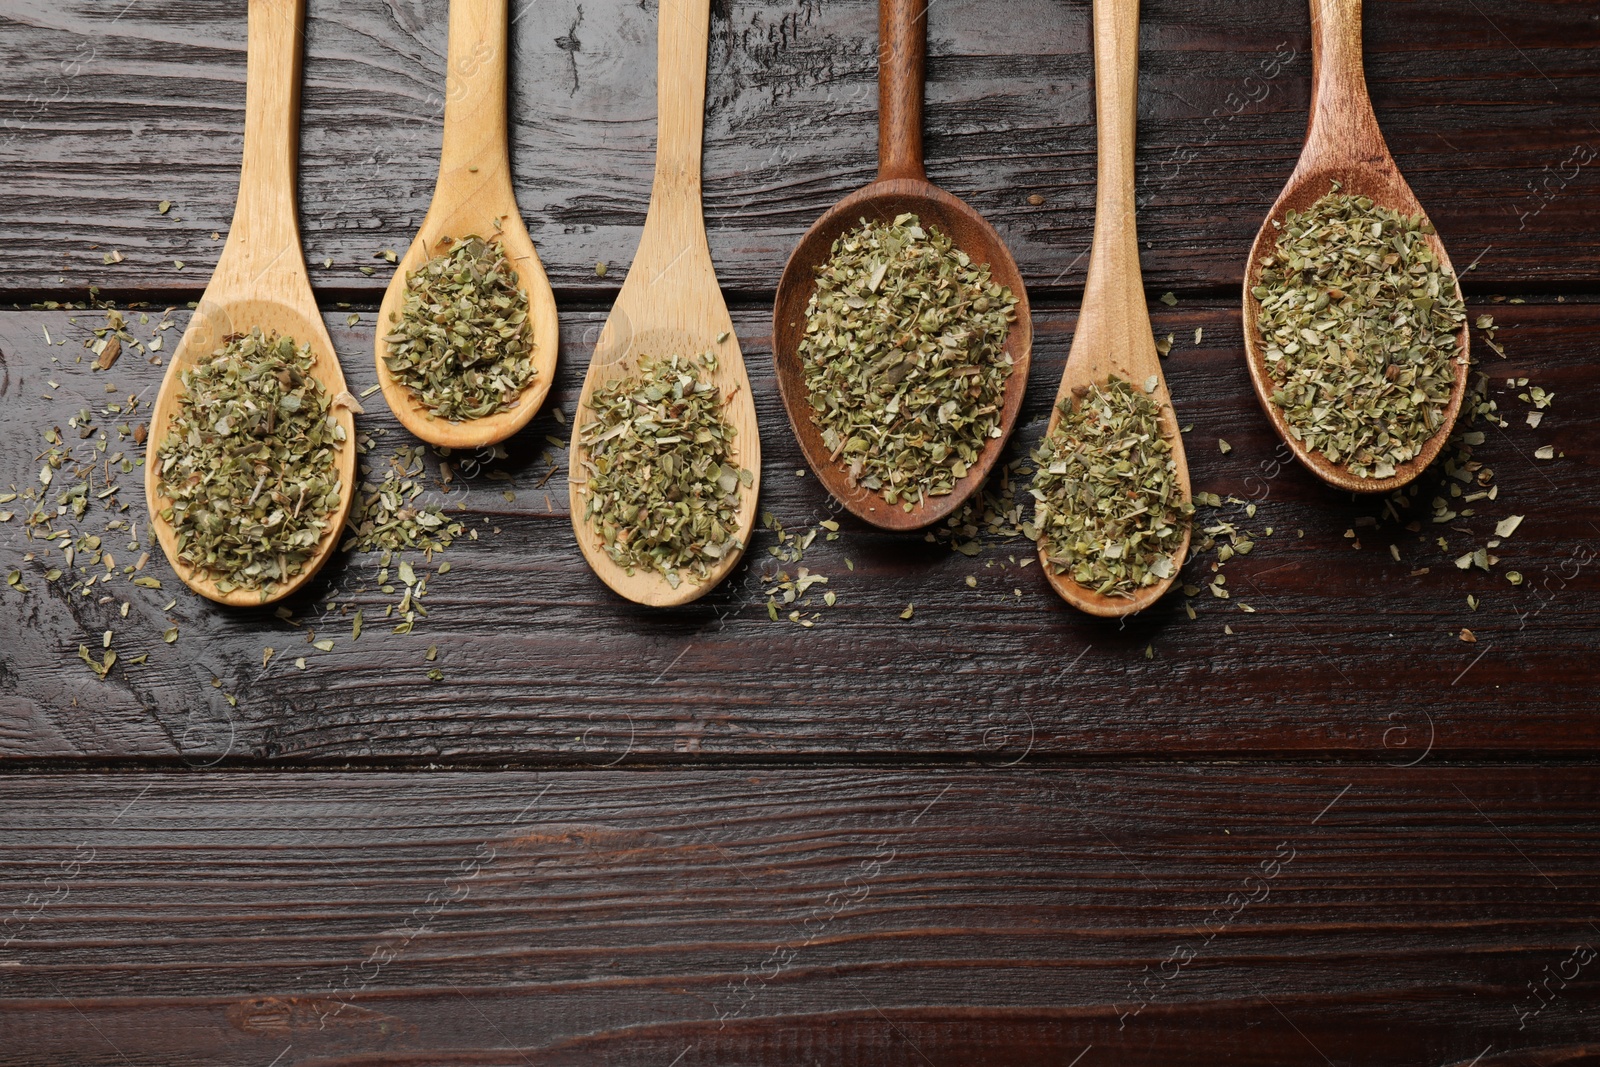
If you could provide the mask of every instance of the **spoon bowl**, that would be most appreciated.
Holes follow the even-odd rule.
[[[1398,169],[1376,121],[1364,77],[1361,40],[1361,0],[1312,0],[1313,84],[1309,123],[1305,143],[1296,167],[1259,230],[1251,248],[1243,288],[1243,330],[1248,370],[1258,399],[1274,429],[1302,465],[1335,489],[1366,493],[1390,492],[1410,483],[1435,460],[1450,436],[1465,396],[1468,379],[1469,330],[1465,321],[1459,332],[1451,394],[1440,427],[1411,460],[1396,466],[1393,476],[1366,478],[1304,446],[1271,396],[1278,387],[1268,371],[1259,330],[1259,304],[1253,295],[1263,268],[1263,260],[1273,254],[1280,224],[1290,211],[1305,212],[1338,182],[1343,193],[1367,197],[1380,207],[1426,218],[1425,211]],[[1442,241],[1436,232],[1425,236],[1442,270],[1456,276]],[[1456,295],[1461,298],[1459,278],[1455,278]]]
[[[926,180],[922,162],[921,117],[926,41],[926,12],[923,0],[880,0],[880,163],[878,179],[842,199],[813,224],[790,255],[777,290],[773,323],[774,364],[783,402],[804,455],[824,487],[856,516],[880,528],[901,531],[919,529],[947,517],[983,484],[1011,434],[1026,390],[1032,337],[1030,309],[1022,277],[998,233],[970,206]],[[888,503],[880,493],[852,484],[846,465],[833,458],[813,417],[799,350],[805,329],[807,305],[816,287],[816,270],[830,258],[834,241],[866,220],[890,221],[904,213],[916,214],[923,224],[943,231],[976,263],[989,265],[992,281],[1009,288],[1018,300],[1004,347],[1014,363],[1003,394],[1000,437],[988,440],[967,472],[948,494],[928,497],[910,507]]]
[[[507,135],[506,85],[508,56],[508,0],[455,0],[450,4],[446,101],[439,176],[432,201],[417,235],[396,268],[381,305],[375,341],[376,372],[386,401],[398,420],[415,436],[436,446],[469,449],[501,442],[525,427],[539,410],[553,382],[558,346],[557,310],[550,284],[517,207],[511,180]],[[511,407],[477,419],[454,421],[434,415],[410,388],[397,380],[387,367],[388,335],[404,304],[409,274],[469,235],[498,239],[527,296],[534,374]]]
[[[261,605],[287,597],[309,582],[338,546],[352,501],[356,472],[355,432],[351,398],[305,271],[295,214],[295,163],[304,0],[254,0],[249,4],[245,138],[238,198],[233,222],[213,276],[169,362],[151,413],[145,465],[145,485],[151,525],[175,573],[189,588],[214,601],[233,606]],[[176,531],[160,515],[172,503],[161,490],[157,454],[177,413],[184,391],[182,373],[207,360],[229,337],[259,327],[265,334],[278,333],[312,349],[313,372],[331,400],[331,412],[346,434],[336,458],[341,497],[314,552],[296,576],[266,588],[236,588],[223,593],[210,573],[187,564],[178,554]]]
[[[701,206],[701,164],[711,0],[661,0],[659,11],[658,72],[658,147],[651,199],[638,250],[596,344],[573,420],[569,476],[569,502],[576,539],[591,568],[614,592],[645,606],[666,607],[688,603],[710,591],[737,565],[752,535],[760,480],[760,443],[755,409],[739,344],[712,265]],[[583,428],[595,419],[592,401],[595,390],[617,378],[634,375],[642,358],[707,353],[716,355],[717,369],[711,377],[723,399],[723,416],[734,429],[732,465],[752,472],[753,484],[741,488],[736,526],[740,549],[727,551],[699,582],[685,576],[675,588],[658,572],[636,568],[632,574],[612,560],[598,531],[585,516],[589,453],[582,439]]]
[[[1153,379],[1155,388],[1145,391],[1159,407],[1163,437],[1170,442],[1183,501],[1191,500],[1190,483],[1180,429],[1157,354],[1142,281],[1137,242],[1134,157],[1136,120],[1139,0],[1093,0],[1095,102],[1097,125],[1097,178],[1094,232],[1082,306],[1047,431],[1053,434],[1061,418],[1060,405],[1070,397],[1076,400],[1114,375],[1141,389]],[[1186,557],[1191,534],[1186,523],[1182,539],[1172,553],[1172,576],[1122,597],[1105,596],[1051,567],[1042,538],[1038,550],[1043,571],[1052,587],[1069,605],[1099,617],[1120,617],[1142,611],[1160,599],[1172,585]]]

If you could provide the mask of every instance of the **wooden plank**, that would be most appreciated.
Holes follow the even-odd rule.
[[[0,780],[0,902],[5,909],[0,985],[7,1064],[654,1064],[679,1063],[1010,1064],[1222,1062],[1265,1065],[1457,1063],[1593,1039],[1595,907],[1600,895],[1600,778],[1593,767],[1267,767],[1081,768],[1067,771],[787,770],[411,774],[12,775]]]
[[[7,235],[0,289],[12,293],[83,292],[92,284],[128,295],[198,292],[231,218],[243,121],[244,5],[191,0],[112,6],[90,0],[13,0],[0,15],[0,223]],[[1589,5],[1535,0],[1374,3],[1367,17],[1368,75],[1378,115],[1399,163],[1479,291],[1570,287],[1600,280],[1600,244],[1594,241],[1600,62]],[[1292,167],[1304,127],[1310,70],[1306,5],[1259,1],[1152,0],[1143,7],[1139,164],[1146,279],[1159,288],[1210,290],[1238,286],[1249,241]],[[738,293],[770,292],[797,237],[837,198],[871,178],[875,164],[875,17],[871,0],[733,0],[715,6],[706,134],[705,194],[712,253],[724,285]],[[930,27],[927,154],[930,174],[983,212],[1005,237],[1036,296],[1081,287],[1093,205],[1092,71],[1086,3],[1012,2],[998,21],[979,0],[949,0],[936,6]],[[596,280],[595,262],[630,262],[647,200],[654,139],[654,12],[624,0],[556,0],[520,6],[513,30],[513,156],[521,208],[560,295],[615,289],[621,269]],[[374,252],[408,245],[432,194],[444,86],[445,0],[354,0],[309,12],[302,143],[301,218],[315,285],[375,304],[387,278]]]
[[[18,568],[27,592],[0,587],[0,751],[7,759],[408,761],[642,761],[831,755],[958,755],[996,762],[1083,754],[1326,754],[1392,761],[1507,750],[1593,754],[1600,508],[1591,489],[1600,443],[1600,385],[1590,368],[1600,337],[1592,303],[1476,306],[1497,316],[1503,360],[1475,339],[1510,427],[1491,428],[1475,457],[1495,470],[1499,493],[1448,524],[1433,524],[1428,500],[1454,481],[1438,480],[1422,493],[1417,533],[1381,515],[1381,503],[1332,494],[1284,459],[1249,391],[1234,309],[1157,303],[1156,332],[1178,337],[1166,372],[1184,424],[1196,490],[1239,500],[1200,512],[1203,525],[1232,521],[1255,535],[1256,550],[1223,566],[1231,598],[1174,595],[1124,627],[1074,614],[1047,590],[1025,539],[981,532],[967,555],[913,536],[888,536],[841,515],[837,541],[817,524],[835,511],[803,464],[776,395],[763,308],[735,312],[764,434],[763,508],[791,532],[817,535],[800,564],[829,578],[832,609],[812,590],[813,629],[767,615],[767,590],[797,566],[772,557],[778,535],[761,529],[741,569],[699,604],[666,612],[637,608],[608,593],[581,561],[565,511],[565,427],[552,411],[572,408],[601,312],[566,314],[563,355],[548,407],[497,461],[440,493],[434,456],[427,498],[448,503],[483,538],[448,550],[449,575],[410,557],[431,578],[427,616],[409,636],[392,633],[373,555],[338,558],[292,610],[332,651],[267,611],[223,611],[179,589],[158,551],[146,569],[164,588],[137,588],[122,576],[82,597],[45,574],[64,559],[25,531],[26,499],[0,506],[18,515],[0,526],[0,574]],[[0,486],[37,487],[44,434],[83,407],[154,392],[160,372],[130,348],[109,373],[73,362],[99,313],[0,312]],[[1071,315],[1039,314],[1032,382],[1011,454],[1021,460],[1038,441],[1070,339]],[[102,536],[119,572],[141,553],[109,522],[142,515],[136,474],[116,493],[71,528]],[[328,322],[354,390],[371,386],[372,313]],[[1456,566],[1510,515],[1526,515],[1491,573]],[[374,396],[357,426],[376,436],[376,465],[410,442]],[[1557,395],[1536,431],[1508,379],[1523,376]],[[121,661],[102,682],[77,657],[109,630]],[[1216,550],[1190,561],[1184,582],[1210,583]],[[349,639],[356,607],[367,619],[359,642]],[[1546,463],[1531,456],[1546,443],[1564,454]]]

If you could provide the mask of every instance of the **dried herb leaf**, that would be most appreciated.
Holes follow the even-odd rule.
[[[535,372],[527,295],[498,240],[469,235],[408,274],[403,308],[391,316],[393,327],[387,338],[386,366],[397,381],[406,386],[434,416],[454,421],[481,418],[513,407]]]
[[[1171,445],[1163,435],[1158,402],[1113,375],[1103,386],[1089,390],[1075,408],[1070,395],[1060,403],[1061,420],[1033,456],[1038,468],[1031,491],[1035,500],[1034,525],[1050,567],[1103,596],[1123,597],[1173,576],[1177,567],[1172,556],[1182,542],[1194,509],[1183,496]]]
[[[596,529],[609,556],[631,575],[638,568],[660,572],[675,589],[682,580],[704,581],[717,561],[743,547],[737,533],[741,488],[754,484],[751,472],[734,467],[734,428],[723,415],[724,403],[712,378],[717,366],[714,355],[644,357],[633,375],[615,378],[593,391],[590,408],[593,418],[581,427],[580,438],[586,452],[581,464],[587,477],[581,488],[585,519]]]
[[[160,515],[175,530],[179,559],[210,575],[224,593],[240,587],[265,590],[298,574],[313,555],[340,497],[336,461],[346,433],[331,413],[327,392],[313,374],[312,350],[280,335],[264,336],[259,328],[230,338],[207,361],[181,373],[183,392],[166,438],[156,451],[160,490],[170,501]]]
[[[927,497],[948,494],[974,463],[989,440],[1001,436],[1001,408],[1013,361],[1003,348],[1018,298],[1008,289],[992,281],[989,266],[976,264],[936,227],[923,227],[915,214],[903,214],[890,223],[869,220],[835,240],[830,259],[817,268],[817,286],[806,309],[807,321],[799,349],[812,415],[833,458],[847,466],[850,484],[881,492],[888,504],[901,503],[908,511]]]
[[[1365,198],[1339,193],[1336,187],[1303,212],[1288,212],[1252,295],[1259,303],[1259,324],[1266,368],[1277,387],[1271,400],[1282,410],[1293,434],[1308,447],[1363,478],[1388,478],[1442,428],[1460,354],[1457,335],[1467,317],[1452,273],[1442,268],[1426,238],[1435,231],[1423,216],[1407,216]]]

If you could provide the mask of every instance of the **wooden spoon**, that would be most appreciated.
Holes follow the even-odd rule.
[[[212,277],[169,364],[152,411],[145,465],[145,484],[151,524],[176,574],[193,590],[217,602],[237,606],[266,604],[292,594],[314,576],[338,544],[352,500],[356,468],[354,421],[346,383],[314,297],[304,265],[296,217],[296,165],[298,145],[298,105],[304,0],[249,0],[246,105],[243,157],[234,220]],[[160,490],[157,457],[183,393],[180,372],[208,359],[228,337],[259,327],[266,334],[277,332],[313,349],[314,374],[334,401],[332,412],[346,433],[337,458],[341,500],[311,560],[289,581],[263,589],[237,588],[224,594],[209,574],[191,567],[178,557],[176,532],[159,515],[171,503]]]
[[[718,369],[713,379],[724,397],[724,416],[735,429],[733,465],[753,472],[755,483],[741,489],[737,528],[740,545],[748,546],[754,521],[760,476],[760,446],[756,416],[741,351],[713,269],[701,208],[701,164],[711,0],[660,0],[658,39],[658,125],[657,156],[650,204],[636,256],[595,346],[573,422],[569,482],[571,515],[579,546],[595,573],[616,593],[647,606],[673,606],[690,602],[715,587],[740,560],[744,548],[726,553],[701,583],[686,576],[675,589],[657,572],[636,568],[632,576],[611,560],[595,527],[585,518],[588,451],[581,441],[583,426],[594,420],[593,390],[616,378],[636,373],[640,357],[715,353]]]
[[[1061,401],[1084,393],[1115,375],[1141,390],[1152,377],[1156,387],[1147,393],[1160,407],[1162,433],[1170,440],[1183,500],[1190,500],[1189,476],[1180,431],[1157,355],[1142,282],[1136,229],[1135,168],[1139,0],[1093,0],[1097,142],[1097,190],[1095,223],[1082,307],[1047,430],[1052,433],[1059,422]],[[1173,576],[1125,597],[1107,597],[1085,587],[1049,565],[1042,540],[1040,548],[1041,567],[1058,595],[1076,608],[1096,616],[1117,617],[1135,613],[1153,604],[1170,588],[1185,558],[1190,538],[1187,528],[1173,555]]]
[[[553,382],[558,344],[557,310],[551,287],[517,208],[511,180],[507,127],[508,0],[452,0],[449,11],[446,103],[439,175],[431,204],[418,233],[392,277],[380,309],[375,344],[377,373],[386,401],[400,422],[414,435],[435,445],[453,448],[473,448],[500,442],[523,428],[539,410]],[[484,417],[456,422],[433,415],[411,389],[394,379],[386,362],[388,333],[405,300],[408,275],[431,258],[448,250],[453,242],[474,234],[487,240],[498,237],[528,299],[535,373],[511,408]]]
[[[1357,492],[1388,492],[1408,484],[1433,462],[1449,437],[1464,398],[1468,376],[1468,327],[1464,321],[1458,336],[1459,349],[1452,392],[1441,427],[1413,459],[1397,467],[1394,475],[1386,478],[1364,478],[1310,450],[1291,431],[1282,410],[1270,400],[1276,387],[1266,368],[1258,323],[1259,304],[1252,294],[1260,276],[1261,261],[1273,252],[1278,232],[1273,220],[1282,220],[1289,211],[1305,211],[1338,181],[1345,193],[1369,197],[1378,205],[1410,215],[1425,215],[1422,207],[1398,170],[1378,126],[1364,79],[1361,36],[1362,0],[1311,0],[1313,83],[1307,136],[1296,167],[1257,235],[1246,267],[1243,291],[1243,330],[1249,371],[1259,402],[1278,434],[1300,462],[1332,487]],[[1444,246],[1436,233],[1426,237],[1443,270],[1454,273]]]
[[[808,462],[826,489],[860,519],[887,530],[914,530],[944,519],[982,485],[1012,432],[1026,387],[1031,351],[1031,316],[1025,286],[1012,257],[993,228],[972,207],[927,181],[922,159],[922,114],[926,44],[927,0],[879,0],[879,172],[876,180],[842,199],[808,230],[787,261],[775,298],[773,334],[774,362],[785,410]],[[889,221],[907,211],[943,231],[976,263],[989,265],[993,281],[1009,288],[1018,300],[1004,347],[1014,363],[1003,397],[1000,437],[990,439],[950,494],[927,498],[907,511],[902,504],[889,504],[880,493],[850,483],[847,465],[833,459],[814,420],[799,352],[806,319],[805,310],[815,288],[816,268],[830,258],[833,241],[868,218]]]

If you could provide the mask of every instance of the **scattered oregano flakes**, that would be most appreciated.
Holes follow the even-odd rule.
[[[724,402],[714,381],[715,355],[644,357],[634,375],[616,377],[592,392],[592,420],[581,426],[580,439],[587,453],[581,464],[588,477],[578,490],[584,498],[584,520],[592,524],[612,560],[632,575],[637,567],[658,572],[676,589],[684,577],[697,583],[706,579],[714,562],[743,547],[737,531],[741,488],[753,486],[753,472],[735,466],[734,428],[723,415]]]
[[[1052,570],[1106,597],[1129,596],[1140,588],[1168,579],[1175,573],[1174,557],[1195,508],[1184,498],[1170,444],[1162,432],[1158,402],[1114,375],[1102,386],[1089,389],[1074,408],[1071,395],[1060,403],[1060,421],[1033,456],[1038,468],[1030,491],[1035,501],[1033,524]]]
[[[470,234],[408,274],[402,310],[391,315],[393,327],[387,338],[386,366],[397,381],[411,390],[434,416],[454,421],[481,418],[513,407],[535,372],[527,295],[498,238],[487,240]]]
[[[1259,325],[1266,369],[1277,387],[1272,397],[1299,441],[1360,477],[1388,478],[1442,428],[1460,355],[1457,335],[1466,317],[1453,274],[1442,268],[1426,238],[1434,232],[1429,220],[1378,206],[1371,199],[1339,193],[1336,185],[1304,212],[1287,213],[1271,256],[1266,257],[1252,296],[1259,302]]]
[[[180,373],[183,389],[168,433],[157,452],[160,491],[171,501],[159,514],[176,533],[178,557],[187,564],[208,574],[224,594],[238,588],[267,588],[299,574],[314,553],[341,499],[336,460],[347,435],[333,415],[327,391],[312,373],[314,358],[311,349],[277,333],[265,337],[258,327],[249,334],[230,337],[207,361]]]
[[[942,232],[907,213],[888,223],[868,220],[835,240],[829,260],[817,268],[817,284],[806,310],[807,321],[799,349],[812,415],[834,460],[845,463],[851,484],[881,492],[888,504],[901,503],[908,511],[928,497],[949,494],[991,439],[1001,437],[1001,408],[1013,361],[1003,348],[1018,299],[1009,289],[992,281],[988,265],[977,265]]]

